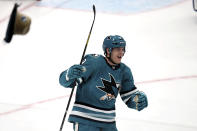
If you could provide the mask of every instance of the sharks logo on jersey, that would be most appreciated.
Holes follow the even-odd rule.
[[[102,84],[103,82],[103,87],[98,86],[96,87],[105,93],[106,94],[99,99],[101,100],[106,100],[107,99],[108,100],[115,99],[115,92],[113,91],[117,90],[118,91],[120,87],[120,84],[115,82],[115,81],[114,77],[110,74],[109,73],[110,79],[110,81],[106,80],[102,78],[101,77]]]
[[[83,64],[84,64],[88,58],[87,57],[91,58],[89,57],[96,58],[97,58],[101,56],[102,55],[95,54],[91,54],[84,57],[86,58],[83,58],[82,63]]]

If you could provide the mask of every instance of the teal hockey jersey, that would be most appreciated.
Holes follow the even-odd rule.
[[[83,74],[81,84],[78,84],[76,94],[75,102],[72,110],[69,116],[69,122],[76,122],[85,124],[98,127],[111,128],[116,127],[115,120],[115,105],[116,99],[119,93],[121,98],[129,108],[132,100],[131,95],[136,92],[137,92],[137,88],[135,87],[133,77],[130,68],[123,63],[118,64],[120,65],[113,66],[109,65],[106,60],[104,56],[100,55],[95,55],[91,54],[85,56],[82,65],[87,69]],[[62,86],[67,87],[71,87],[75,86],[75,82],[71,80],[69,81],[66,80],[66,76],[67,70],[60,74],[59,82]]]

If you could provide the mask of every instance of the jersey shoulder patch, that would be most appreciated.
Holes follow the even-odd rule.
[[[86,62],[87,61],[93,61],[102,56],[103,55],[95,54],[87,54],[84,58],[82,64]]]
[[[85,56],[84,59],[96,59],[102,56],[103,55],[95,54],[89,54]]]
[[[102,55],[96,54],[89,54],[91,57],[96,58],[100,57]]]

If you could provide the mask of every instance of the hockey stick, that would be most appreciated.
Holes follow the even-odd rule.
[[[80,65],[81,65],[86,51],[87,47],[90,37],[94,23],[95,19],[96,13],[95,5],[93,5],[94,18],[92,23],[90,31],[87,39],[83,53],[81,58]],[[70,105],[71,99],[72,98],[75,87],[76,86],[74,86],[71,91],[71,92],[68,102],[65,113],[63,117],[62,124],[61,122],[60,130],[58,131],[62,131],[65,119]]]

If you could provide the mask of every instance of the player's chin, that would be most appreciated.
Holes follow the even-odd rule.
[[[121,63],[121,59],[117,59],[119,60],[115,60],[117,61],[114,63],[119,64]]]

